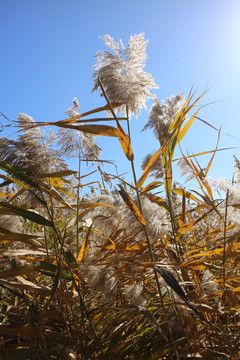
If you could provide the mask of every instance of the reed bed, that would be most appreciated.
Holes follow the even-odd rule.
[[[197,183],[197,190],[188,189],[188,183],[181,184],[174,181],[174,153],[200,112],[198,104],[204,93],[197,97],[191,90],[188,96],[180,94],[159,102],[150,90],[157,87],[151,74],[143,72],[147,44],[142,33],[131,37],[127,48],[106,35],[103,39],[109,50],[96,53],[97,61],[94,74],[94,88],[103,96],[103,105],[81,114],[78,100],[74,97],[73,104],[67,111],[67,118],[53,123],[37,123],[24,113],[18,116],[19,136],[15,141],[2,137],[0,141],[1,195],[0,214],[0,359],[109,359],[122,360],[193,359],[239,359],[239,315],[240,303],[238,295],[240,291],[239,256],[240,241],[239,228],[239,181],[240,162],[235,158],[235,181],[213,180],[207,177],[219,145],[212,151],[194,155],[183,154],[177,163],[184,177]],[[153,98],[154,103],[149,112],[149,120],[144,129],[151,129],[159,144],[159,149],[146,155],[142,162],[141,176],[137,178],[135,167],[130,118],[139,115],[148,98]],[[132,169],[132,180],[127,182],[123,177],[106,173],[101,166],[101,151],[96,142],[96,136],[111,136],[120,142],[127,167]],[[74,156],[78,158],[79,170],[69,170],[66,159]],[[82,173],[82,161],[94,162],[95,168],[89,173]],[[204,170],[196,159],[207,153],[212,154]],[[41,126],[50,126],[59,130],[47,136],[41,132]]]

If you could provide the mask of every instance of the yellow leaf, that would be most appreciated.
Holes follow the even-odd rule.
[[[17,184],[18,185],[19,185],[23,188],[27,190],[30,190],[29,186],[28,186],[22,182],[12,177],[8,176],[4,176],[4,179],[7,180],[8,180]]]
[[[187,124],[182,128],[178,135],[177,145],[179,142],[180,144],[180,142],[183,138],[191,126],[196,117],[199,110],[197,110],[194,115],[189,119],[191,120],[188,120]]]
[[[143,192],[147,192],[155,189],[164,183],[160,181],[155,181],[153,182],[152,182],[146,186],[146,187],[142,189]]]
[[[82,209],[94,209],[95,207],[99,207],[104,206],[114,208],[114,206],[109,204],[103,203],[93,203],[83,200],[84,201],[80,201],[78,207]]]
[[[141,191],[141,194],[145,195],[151,202],[156,204],[160,206],[169,212],[169,207],[165,200],[161,198],[156,195],[149,193],[148,193]]]
[[[206,265],[196,263],[192,262],[190,263],[182,266],[186,267],[185,268],[187,267],[189,269],[198,270],[202,270],[206,269]]]
[[[168,129],[168,134],[171,135],[170,143],[167,150],[168,153],[165,160],[166,160],[170,163],[171,163],[176,145],[178,145],[189,129],[192,124],[198,113],[199,109],[198,109],[183,128],[182,127],[188,113],[204,94],[204,93],[194,101],[190,106],[190,101],[192,97],[191,92],[191,90],[184,104],[176,116],[174,120]],[[165,168],[167,170],[169,166],[167,167],[166,168],[167,163],[166,161]]]
[[[66,195],[69,195],[67,196],[74,198],[72,199],[76,199],[76,197],[70,192],[65,188],[57,188],[57,190]],[[65,203],[66,205],[66,202]]]
[[[0,193],[0,197],[10,197],[14,196],[14,194]]]
[[[223,253],[223,248],[218,248],[205,252],[203,252],[189,256],[192,258],[205,256],[209,256],[221,254]]]
[[[52,186],[60,188],[64,188],[64,182],[61,178],[57,177],[57,178],[55,177],[53,178],[48,178],[50,179],[46,182],[49,182]]]
[[[240,292],[240,287],[235,287],[237,288],[233,288],[232,291],[235,292]]]
[[[124,152],[126,156],[129,161],[132,161],[134,157],[131,145],[129,138],[118,121],[117,122],[117,132],[119,141]]]
[[[111,249],[115,250],[116,249],[116,245],[114,244],[109,244],[108,246],[107,244],[104,248],[108,250],[113,250]]]
[[[199,202],[199,199],[193,195],[189,192],[183,189],[179,188],[173,188],[172,191],[177,194],[183,196],[184,196],[189,199],[195,200],[195,201]]]
[[[143,216],[140,212],[139,210],[133,201],[128,194],[120,184],[119,186],[120,188],[119,193],[126,204],[141,225],[145,226],[146,224],[145,220]]]
[[[75,123],[79,122],[77,120],[86,116],[92,115],[92,114],[104,111],[109,111],[110,109],[110,105],[108,104],[105,105],[105,106],[94,109],[78,115],[74,117],[54,122],[39,122],[33,125],[30,125],[27,129],[43,126],[46,126],[51,125],[60,126],[60,127],[65,124]],[[123,103],[115,102],[111,103],[111,109],[112,108],[116,108],[123,105]]]
[[[118,130],[115,128],[110,126],[104,125],[80,125],[62,124],[57,124],[58,127],[67,128],[69,128],[75,130],[81,131],[86,133],[90,133],[96,135],[103,136],[118,137]],[[55,124],[53,123],[53,125],[57,125]]]
[[[87,252],[88,247],[88,243],[89,235],[92,227],[92,223],[91,225],[88,229],[87,233],[84,240],[78,255],[77,262],[84,262]]]
[[[126,246],[126,250],[132,251],[135,250],[142,250],[147,247],[147,243],[143,242],[145,243],[140,244],[136,244],[128,245]]]
[[[182,235],[187,231],[194,230],[193,226],[196,224],[196,221],[192,221],[187,224],[182,225],[177,231],[177,235]]]
[[[206,179],[203,179],[202,182],[207,191],[208,194],[213,201],[213,194],[211,188]]]
[[[110,108],[109,104],[106,104],[105,106],[97,108],[76,116],[68,119],[66,119],[56,122],[56,124],[61,123],[73,123],[77,122],[76,120],[86,116],[92,115],[92,114],[104,111],[109,111],[110,109]],[[123,103],[115,102],[113,103],[111,103],[111,107],[114,108],[116,108],[123,105]],[[49,124],[51,124],[50,122]]]
[[[240,247],[240,243],[236,243],[234,244],[230,244],[230,248],[233,250],[239,248]],[[237,225],[231,225],[227,227],[226,226],[226,230],[231,229],[231,227],[235,227]],[[224,232],[224,229],[223,230]]]
[[[166,148],[167,143],[165,143],[159,150],[154,153],[146,167],[143,172],[141,176],[136,185],[137,188],[140,188],[143,184],[147,177],[151,169],[154,165],[160,156],[162,155]]]
[[[188,97],[178,113],[175,117],[174,121],[170,124],[168,131],[170,133],[174,128],[180,126],[178,125],[182,123],[182,121],[181,120],[184,114],[185,110],[186,109],[187,109],[190,99],[191,93],[189,93]]]
[[[212,150],[201,152],[186,156],[187,160],[189,158],[195,158],[195,157],[209,154],[221,151],[236,149],[234,147],[230,147],[228,148],[224,148]],[[173,161],[175,162],[180,160],[182,158],[175,158]],[[206,172],[205,173],[206,175]]]

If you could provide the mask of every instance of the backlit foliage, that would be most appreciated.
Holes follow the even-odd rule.
[[[103,38],[112,52],[98,52],[94,76],[94,90],[99,89],[104,99],[104,105],[81,114],[78,100],[74,97],[73,104],[67,111],[68,118],[54,123],[36,123],[30,116],[19,114],[20,136],[14,141],[3,137],[0,141],[0,166],[1,170],[0,215],[0,359],[104,359],[108,360],[207,359],[239,359],[240,287],[239,260],[240,238],[239,210],[240,206],[239,159],[235,158],[235,177],[233,181],[212,179],[207,176],[218,147],[210,153],[210,159],[202,169],[197,157],[183,154],[178,163],[182,176],[182,184],[175,181],[175,150],[191,127],[199,111],[198,102],[204,94],[195,99],[192,94],[172,96],[160,104],[149,89],[157,87],[151,75],[143,72],[147,43],[142,34],[131,37],[127,48],[117,43],[108,35]],[[149,113],[149,120],[144,129],[152,129],[160,147],[144,157],[140,178],[136,176],[130,132],[130,115],[138,115],[149,96],[156,100]],[[129,183],[122,177],[108,174],[103,168],[96,136],[111,136],[121,143],[127,171],[131,165],[133,182]],[[79,171],[69,170],[65,159],[78,156]],[[40,131],[40,126],[51,126],[59,131],[47,137]],[[95,166],[85,173],[81,168],[81,161],[87,161]],[[195,190],[188,188],[188,181],[195,182]]]

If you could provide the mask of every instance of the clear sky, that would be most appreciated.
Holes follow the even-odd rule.
[[[0,0],[0,22],[1,26],[0,39],[1,48],[0,65],[0,110],[11,119],[16,119],[18,112],[26,113],[38,121],[56,121],[66,117],[64,112],[72,103],[73,96],[78,98],[83,112],[105,104],[97,93],[91,94],[93,83],[92,78],[95,52],[104,49],[104,43],[99,37],[108,33],[117,41],[121,38],[127,46],[129,36],[143,32],[148,40],[146,70],[152,74],[160,88],[154,92],[160,101],[173,94],[183,93],[187,95],[193,84],[199,95],[208,84],[211,89],[200,104],[215,103],[202,109],[199,116],[217,128],[222,127],[220,147],[236,147],[236,149],[222,152],[217,155],[210,174],[214,177],[226,177],[231,179],[233,171],[233,153],[240,158],[240,128],[239,109],[240,87],[240,0],[232,0],[100,0]],[[215,149],[217,132],[196,120],[183,145],[183,151],[191,153]],[[137,168],[142,157],[158,147],[150,132],[139,133],[148,119],[148,113],[144,110],[138,119],[131,119],[133,144]],[[123,155],[116,139],[100,138],[98,144],[105,149],[101,158],[116,160],[120,172],[129,171],[130,167]],[[203,156],[199,161],[204,168],[208,158]],[[14,138],[14,129],[9,134]],[[226,135],[226,133],[237,137],[237,139]],[[153,101],[147,103],[149,109]]]

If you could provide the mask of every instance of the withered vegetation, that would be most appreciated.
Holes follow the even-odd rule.
[[[182,154],[177,164],[174,157],[175,151],[198,115],[198,103],[204,94],[196,98],[192,91],[186,97],[182,95],[172,96],[160,104],[150,90],[156,87],[153,77],[142,70],[146,59],[144,34],[132,36],[127,47],[117,43],[109,36],[104,37],[105,43],[113,52],[101,52],[96,55],[98,60],[94,75],[94,90],[99,90],[104,100],[103,106],[81,114],[78,100],[74,98],[72,107],[67,110],[68,118],[54,123],[36,123],[28,115],[20,114],[18,119],[19,135],[16,140],[0,138],[1,197],[0,208],[0,359],[101,359],[112,360],[203,359],[239,359],[240,289],[239,257],[240,241],[240,193],[239,160],[235,158],[235,179],[232,183],[223,179],[214,181],[207,176],[218,148],[195,155]],[[148,97],[153,97],[155,102],[149,113],[149,121],[143,129],[152,129],[160,147],[146,156],[142,163],[142,174],[137,180],[130,131],[130,116],[139,114]],[[132,169],[132,183],[119,176],[102,171],[101,152],[95,141],[95,136],[111,136],[120,142],[126,162]],[[68,169],[67,160],[71,156],[79,159],[79,171]],[[173,172],[177,165],[186,181],[176,183]],[[83,173],[81,165],[84,160],[95,165],[89,173]],[[58,131],[47,136],[39,129],[50,125]],[[199,163],[199,157],[210,153],[210,158],[203,169]],[[190,180],[197,184],[197,191],[187,187]]]

